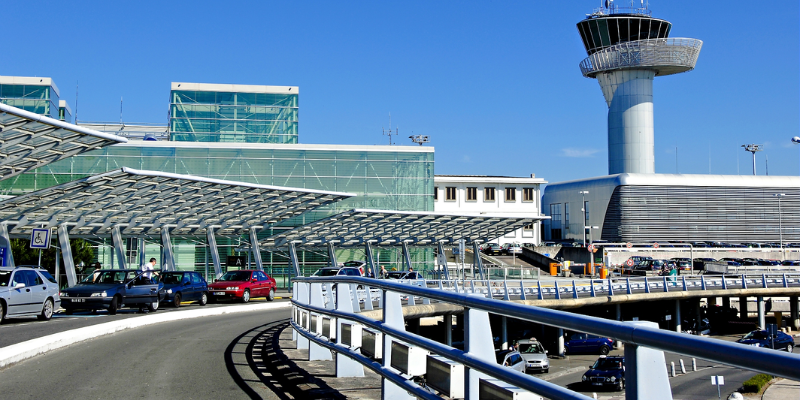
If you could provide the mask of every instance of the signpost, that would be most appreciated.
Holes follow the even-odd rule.
[[[653,245],[654,248],[657,249],[659,248],[659,245],[656,241]]]
[[[632,248],[633,244],[631,242],[627,242],[626,245],[627,248]]]
[[[721,400],[721,393],[720,386],[725,384],[724,383],[724,377],[722,376],[711,376],[711,381],[712,385],[716,385],[718,390],[718,398]]]
[[[41,266],[42,249],[49,249],[50,239],[50,229],[46,229],[34,228],[32,231],[30,241],[30,248],[35,249],[39,249],[38,265]]]
[[[632,259],[628,259],[626,262],[626,266],[631,267],[635,266],[634,265],[634,263]]]

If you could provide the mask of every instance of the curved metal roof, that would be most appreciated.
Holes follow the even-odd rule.
[[[127,139],[118,136],[100,132],[57,120],[0,103],[0,180],[11,178],[29,170],[82,153],[118,143],[126,143]]]
[[[122,168],[5,200],[0,203],[0,221],[8,223],[10,235],[28,234],[32,228],[57,226],[66,223],[71,235],[87,235],[110,234],[112,226],[119,225],[123,235],[142,236],[159,234],[162,227],[169,227],[172,236],[197,236],[205,234],[206,228],[213,227],[221,234],[240,234],[252,227],[264,227],[305,212],[356,195],[348,193],[270,186],[127,168]]]
[[[441,241],[453,243],[464,238],[467,242],[491,240],[538,220],[550,218],[545,216],[535,217],[524,214],[465,214],[356,209],[345,212],[298,227],[266,238],[260,242],[262,247],[275,248],[288,245],[291,241],[300,246],[315,247],[334,242],[338,246],[352,246],[367,242],[384,246],[400,245],[404,242],[410,245],[432,245]]]

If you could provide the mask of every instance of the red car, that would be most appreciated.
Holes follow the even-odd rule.
[[[246,304],[251,298],[264,297],[269,301],[273,301],[275,296],[276,284],[275,280],[262,271],[256,270],[239,270],[235,271],[229,271],[212,283],[208,285],[209,297],[209,301],[213,302],[219,299],[237,299]]]

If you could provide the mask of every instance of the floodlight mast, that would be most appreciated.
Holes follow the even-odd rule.
[[[427,135],[412,135],[408,137],[412,140],[412,142],[419,144],[421,146],[425,143],[429,143],[430,141],[429,136]]]
[[[761,145],[757,144],[748,144],[740,146],[746,150],[744,151],[750,152],[752,153],[753,161],[753,175],[756,175],[756,158],[755,156],[756,152],[762,151]]]

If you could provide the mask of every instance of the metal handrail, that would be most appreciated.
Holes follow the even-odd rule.
[[[592,54],[579,64],[583,76],[591,76],[599,72],[625,68],[674,67],[684,72],[695,67],[703,43],[700,39],[684,38],[671,38],[667,39],[646,39],[619,43]]]
[[[480,296],[467,295],[360,277],[348,277],[318,278],[297,278],[295,281],[309,283],[343,283],[360,285],[442,301],[480,310],[503,316],[541,323],[547,325],[616,339],[623,342],[664,351],[668,351],[794,380],[800,380],[800,357],[771,350],[736,344],[714,339],[702,338],[664,330],[631,325],[626,323],[550,309],[491,299]],[[332,310],[318,309],[320,313],[332,313]],[[294,303],[299,307],[306,307],[305,305]]]

